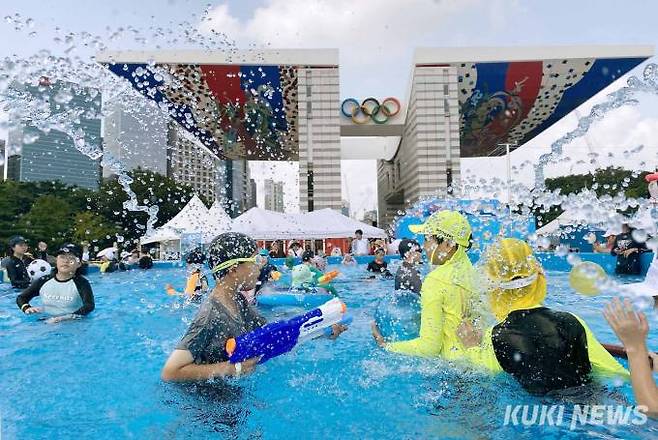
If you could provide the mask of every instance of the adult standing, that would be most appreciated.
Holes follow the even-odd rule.
[[[611,254],[617,256],[617,261],[615,271],[618,274],[638,275],[641,273],[640,254],[646,250],[646,245],[635,240],[632,233],[633,231],[628,224],[622,224],[622,233],[616,236],[612,249]]]
[[[355,237],[352,242],[351,247],[351,253],[355,256],[369,255],[369,247],[370,249],[369,243],[367,239],[363,238],[363,230],[359,229],[355,231]]]

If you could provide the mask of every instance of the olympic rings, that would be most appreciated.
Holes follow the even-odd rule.
[[[382,124],[387,123],[388,119],[398,114],[401,109],[401,105],[398,99],[391,97],[385,98],[380,105],[378,100],[372,97],[368,97],[360,103],[354,98],[348,98],[343,101],[341,105],[341,113],[346,117],[351,119],[353,123],[361,125],[371,121],[377,124]]]

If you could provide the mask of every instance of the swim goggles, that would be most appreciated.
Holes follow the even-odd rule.
[[[536,281],[538,277],[538,272],[527,277],[518,278],[510,281],[504,282],[492,282],[492,287],[501,289],[506,290],[511,290],[523,288],[532,285]]]
[[[217,265],[211,270],[212,274],[228,268],[236,264],[249,262],[256,263],[256,257],[251,257],[247,258],[237,258],[228,260]]]

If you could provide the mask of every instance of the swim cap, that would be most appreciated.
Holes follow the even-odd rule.
[[[417,241],[408,239],[404,239],[399,243],[398,250],[401,258],[404,258],[407,252],[408,252],[415,248],[418,251],[420,251],[421,247],[419,243]]]
[[[538,306],[542,304],[546,295],[546,282],[541,265],[534,256],[531,247],[524,241],[513,238],[505,238],[489,246],[482,257],[482,264],[486,278],[489,300],[493,311],[498,319],[504,319],[511,311]]]
[[[243,233],[231,232],[226,232],[216,237],[210,244],[208,252],[208,265],[211,270],[220,264],[238,258],[250,258],[257,252],[257,243],[250,237]],[[215,273],[215,278],[221,278],[228,272],[228,267]]]
[[[456,211],[443,210],[434,213],[422,224],[409,226],[410,231],[416,234],[436,235],[445,237],[464,247],[468,247],[470,242],[471,234],[471,227],[467,220],[463,215]]]
[[[56,252],[56,256],[63,255],[69,255],[69,254],[73,255],[79,259],[83,258],[82,257],[82,252],[80,248],[74,244],[68,243],[69,244],[65,244]]]

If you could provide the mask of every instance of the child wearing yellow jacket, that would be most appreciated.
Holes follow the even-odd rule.
[[[605,349],[597,340],[585,322],[574,314],[552,310],[542,305],[547,293],[546,279],[540,263],[536,260],[529,245],[522,240],[507,238],[490,246],[483,256],[481,264],[487,280],[486,290],[491,309],[499,323],[486,331],[481,341],[468,320],[459,328],[460,340],[468,348],[466,353],[469,360],[494,372],[504,371],[513,375],[527,391],[536,394],[583,385],[591,381],[591,373],[621,376],[626,378],[630,375]]]
[[[474,284],[475,272],[466,252],[470,245],[471,228],[466,218],[458,212],[445,210],[434,213],[423,225],[413,225],[409,227],[413,233],[425,235],[424,248],[429,258],[430,264],[438,266],[424,279],[421,289],[421,320],[419,337],[412,340],[388,343],[383,338],[376,324],[372,324],[373,337],[379,345],[389,351],[408,355],[428,357],[441,357],[453,359],[465,356],[464,348],[456,333],[460,323],[465,319],[474,317],[473,301],[476,296]]]

